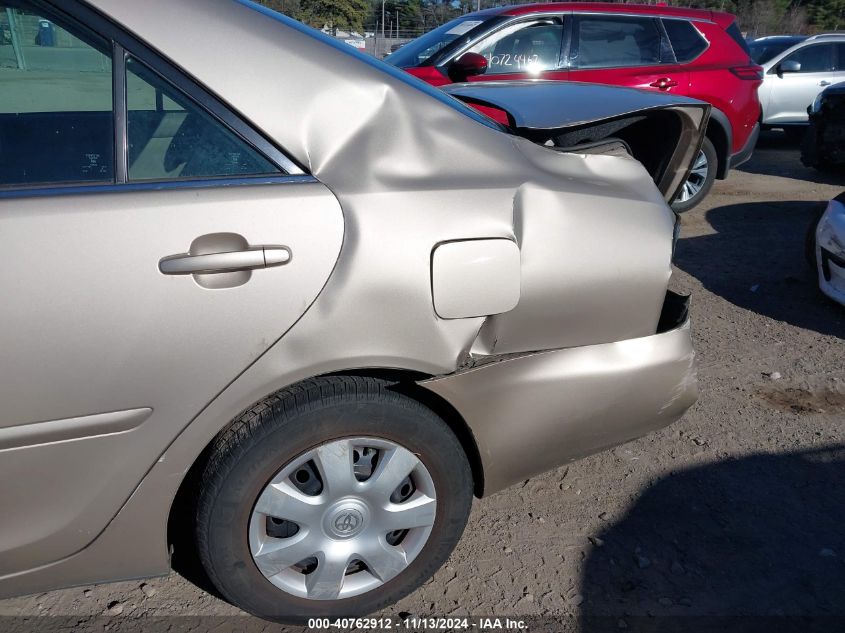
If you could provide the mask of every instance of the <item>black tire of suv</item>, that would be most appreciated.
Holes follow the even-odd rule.
[[[707,158],[708,164],[708,169],[704,184],[697,194],[688,200],[683,202],[676,200],[671,204],[672,209],[679,214],[690,210],[698,205],[706,198],[710,191],[715,180],[718,167],[718,157],[714,146],[708,138],[704,138],[701,148]]]
[[[266,398],[238,417],[214,442],[209,459],[200,480],[195,528],[199,558],[211,582],[230,603],[259,617],[282,623],[301,624],[311,617],[339,617],[364,615],[385,607],[412,592],[432,576],[448,558],[464,530],[472,504],[473,478],[465,452],[455,434],[441,418],[419,402],[390,389],[391,383],[380,379],[340,376],[309,379]],[[287,462],[319,445],[337,438],[369,435],[400,444],[415,453],[428,470],[435,485],[437,502],[434,527],[422,551],[399,575],[365,594],[337,600],[311,600],[283,592],[264,577],[252,560],[247,533],[251,512],[262,489]]]

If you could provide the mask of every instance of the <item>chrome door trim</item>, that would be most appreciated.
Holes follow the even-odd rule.
[[[124,48],[116,42],[112,42],[113,46],[112,55],[113,109],[114,159],[114,175],[116,183],[125,183],[129,181],[128,174],[129,167],[128,158],[128,118],[126,84],[126,53]]]
[[[317,179],[308,174],[294,175],[278,175],[207,179],[139,182],[125,183],[107,183],[47,186],[39,185],[38,187],[24,186],[17,188],[0,190],[0,199],[69,195],[82,195],[106,193],[117,193],[179,189],[199,189],[219,187],[273,185],[318,183]]]

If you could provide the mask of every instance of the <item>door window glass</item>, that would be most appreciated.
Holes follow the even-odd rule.
[[[671,43],[676,59],[679,63],[685,63],[693,60],[706,50],[707,46],[707,42],[695,27],[691,23],[686,20],[674,19],[664,19],[663,24]]]
[[[801,64],[799,73],[829,72],[832,68],[833,58],[833,45],[829,44],[821,44],[817,45],[806,46],[789,55],[784,61],[794,61]]]
[[[845,72],[845,43],[839,43],[841,44],[836,44],[837,56],[836,70],[841,72]]]
[[[470,51],[485,56],[488,61],[488,68],[485,74],[490,75],[513,73],[536,73],[557,68],[559,64],[563,29],[563,23],[558,17],[536,21],[517,23],[504,28],[474,46]]]
[[[605,68],[655,65],[661,63],[661,34],[654,20],[650,18],[591,16],[581,16],[577,19],[574,38],[576,45],[573,49],[573,65],[578,68]]]
[[[270,174],[278,174],[280,170],[222,123],[211,116],[180,91],[138,60],[128,58],[126,87],[127,96],[128,176],[130,181],[225,177]]]
[[[110,45],[77,24],[67,23],[32,7],[28,2],[4,2],[0,1],[0,186],[114,181],[114,144]]]

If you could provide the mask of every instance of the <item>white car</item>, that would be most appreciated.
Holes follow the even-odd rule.
[[[820,289],[826,296],[845,306],[845,191],[829,202],[818,220],[813,223],[807,237],[807,253],[811,264],[817,271]]]
[[[808,119],[807,109],[826,86],[845,81],[845,33],[813,36],[803,40],[762,63],[764,70],[764,80],[759,90],[762,113],[761,123],[765,126],[775,127],[788,126],[806,126]]]

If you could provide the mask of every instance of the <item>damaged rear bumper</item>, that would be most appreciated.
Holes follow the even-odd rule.
[[[484,472],[483,494],[487,495],[524,479],[582,457],[625,442],[674,422],[696,401],[698,394],[695,357],[687,314],[687,299],[669,292],[658,334],[611,343],[533,353],[489,363],[466,371],[422,382],[422,386],[443,397],[464,417],[476,440]]]

